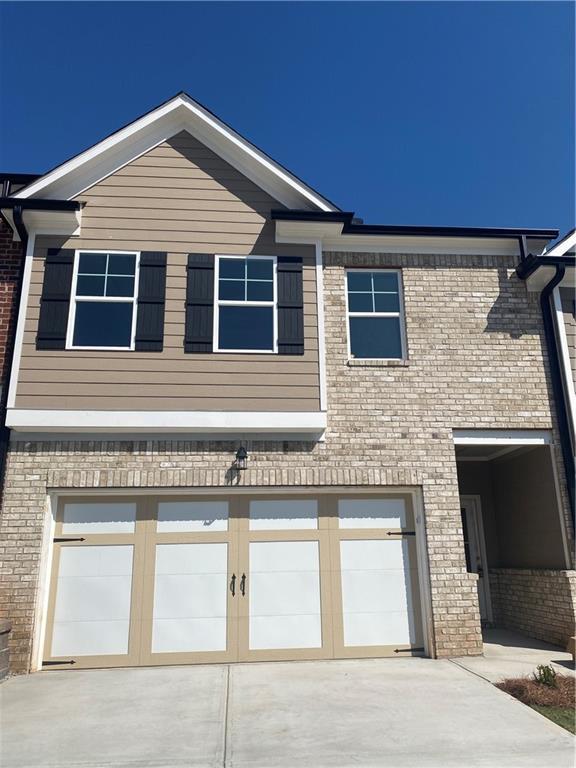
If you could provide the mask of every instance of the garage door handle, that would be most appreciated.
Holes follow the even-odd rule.
[[[245,590],[246,576],[247,575],[243,574],[242,575],[240,583],[240,589],[242,596],[245,596]]]
[[[235,590],[236,576],[237,575],[233,574],[230,581],[230,590],[233,597],[235,596]]]

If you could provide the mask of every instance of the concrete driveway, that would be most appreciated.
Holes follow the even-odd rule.
[[[232,767],[237,768],[343,768],[472,767],[573,768],[574,739],[566,732],[470,672],[450,662],[421,659],[395,659],[130,669],[50,672],[10,679],[0,686],[2,712],[0,752],[1,768],[103,768],[109,766],[128,768]]]

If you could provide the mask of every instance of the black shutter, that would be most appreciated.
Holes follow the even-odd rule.
[[[289,355],[304,355],[303,278],[302,259],[293,257],[277,257],[277,267],[278,325],[278,353]]]
[[[214,256],[209,254],[188,254],[187,277],[186,312],[184,349],[186,353],[205,353],[213,351],[214,274]]]
[[[166,253],[160,252],[142,252],[140,256],[137,317],[135,340],[135,351],[158,352],[163,350],[165,297],[166,287]]]
[[[65,350],[74,260],[74,250],[62,249],[48,249],[45,261],[44,277],[36,342],[36,349],[41,350]]]

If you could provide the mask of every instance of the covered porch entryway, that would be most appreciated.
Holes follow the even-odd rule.
[[[454,436],[467,569],[478,575],[479,607],[483,626],[505,628],[564,647],[573,634],[576,593],[576,573],[572,568],[566,526],[561,505],[550,434],[546,432],[509,432],[505,433],[469,431]]]

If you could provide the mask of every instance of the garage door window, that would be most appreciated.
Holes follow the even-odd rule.
[[[211,532],[228,530],[228,503],[224,501],[178,501],[176,502],[160,502],[158,506],[157,532]]]
[[[318,529],[318,504],[316,500],[263,500],[250,502],[250,517],[249,526],[250,530],[293,530]]]
[[[136,504],[131,502],[124,503],[114,502],[100,502],[96,503],[68,503],[64,505],[62,528],[62,534],[110,534],[133,533],[136,519]]]
[[[338,500],[339,527],[347,529],[370,528],[399,529],[406,527],[406,512],[404,498],[383,498],[379,499],[354,499]]]

